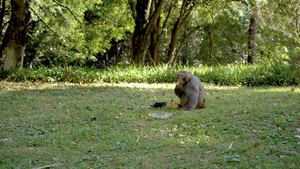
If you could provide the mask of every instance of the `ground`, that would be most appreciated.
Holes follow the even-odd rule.
[[[32,168],[50,165],[57,165],[61,168],[95,168],[99,167],[116,168],[152,168],[156,167],[163,168],[276,168],[298,168],[300,164],[300,89],[294,86],[286,87],[266,87],[218,86],[205,84],[207,95],[207,101],[206,108],[189,112],[179,109],[171,109],[167,106],[162,108],[152,108],[149,104],[159,101],[165,101],[169,103],[173,99],[179,102],[173,91],[175,84],[85,84],[55,83],[16,83],[0,82],[0,150],[1,148],[0,163],[3,168]],[[155,118],[151,114],[167,114],[172,115],[165,119]]]

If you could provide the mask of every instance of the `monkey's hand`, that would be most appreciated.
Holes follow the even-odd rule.
[[[180,99],[184,93],[184,92],[181,85],[176,85],[175,89],[174,90],[175,93]]]

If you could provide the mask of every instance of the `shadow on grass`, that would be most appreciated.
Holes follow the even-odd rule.
[[[300,93],[298,89],[291,93],[291,87],[256,87],[258,88],[206,86],[207,98],[207,108],[188,112],[177,109],[171,109],[167,107],[155,109],[149,106],[152,102],[178,100],[173,92],[174,84],[95,84],[85,85],[63,84],[29,84],[7,83],[2,82],[0,88],[1,115],[0,138],[1,151],[4,155],[0,156],[0,161],[5,168],[20,166],[27,168],[59,163],[64,163],[66,168],[83,167],[126,167],[134,167],[153,168],[159,166],[164,168],[175,167],[195,167],[199,168],[238,167],[254,168],[258,166],[263,168],[270,167],[288,167],[299,166],[299,152],[297,148],[299,140],[295,135],[300,135],[297,131],[299,127]],[[156,119],[148,116],[152,113],[173,113],[171,117],[166,119]]]

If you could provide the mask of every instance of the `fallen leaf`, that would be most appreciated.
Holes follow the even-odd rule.
[[[123,116],[123,113],[119,113],[118,116],[119,117]]]
[[[228,149],[230,150],[232,148],[233,144],[233,143],[232,141]]]
[[[184,141],[180,141],[181,144],[185,144],[185,142]]]
[[[260,147],[260,143],[254,143],[254,147]]]
[[[199,144],[199,141],[195,141],[196,144]]]
[[[291,92],[294,92],[296,90],[293,88],[292,87]]]
[[[169,134],[169,137],[174,137],[174,134]]]
[[[4,142],[8,142],[12,141],[12,138],[6,138],[4,139],[0,139],[0,141]]]
[[[184,137],[184,135],[180,134],[178,134],[178,137]]]
[[[296,135],[293,137],[300,139],[300,135]]]
[[[280,155],[280,159],[285,158],[285,155]]]
[[[98,133],[97,132],[93,132],[94,137],[95,136],[98,136]]]
[[[53,157],[52,159],[55,161],[58,161],[60,159],[58,158]]]

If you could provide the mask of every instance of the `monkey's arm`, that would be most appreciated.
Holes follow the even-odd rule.
[[[182,85],[176,85],[175,90],[174,88],[174,93],[180,98],[183,96],[184,92],[182,88]]]

